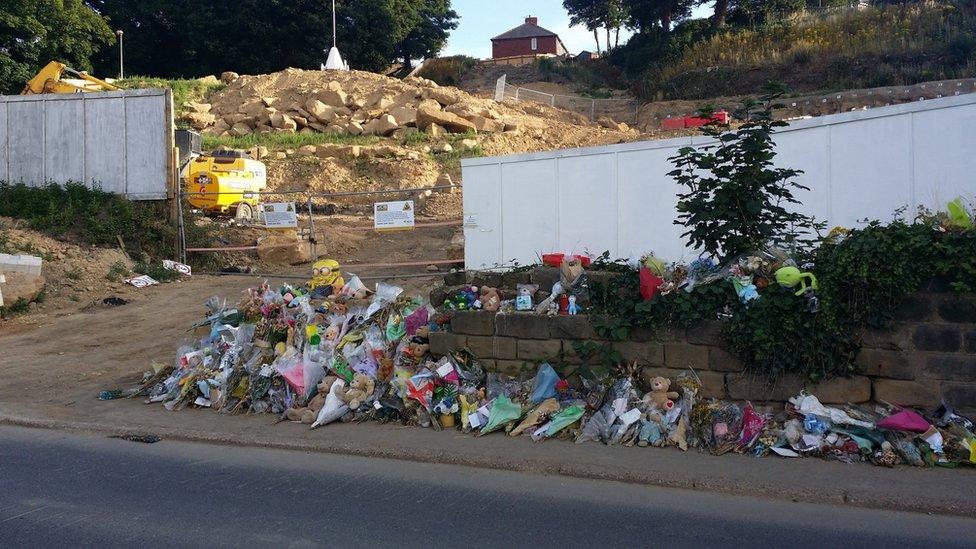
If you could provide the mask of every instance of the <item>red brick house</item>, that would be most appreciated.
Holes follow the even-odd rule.
[[[492,39],[492,59],[518,56],[553,55],[565,55],[567,51],[563,43],[557,34],[539,26],[537,17],[525,17],[525,23],[502,34]]]

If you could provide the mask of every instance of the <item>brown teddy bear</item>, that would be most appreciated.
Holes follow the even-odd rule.
[[[674,405],[673,399],[679,398],[679,393],[669,390],[671,383],[669,379],[662,377],[655,377],[650,381],[651,391],[645,394],[642,400],[647,405],[654,409],[666,412],[671,409]]]
[[[297,408],[289,408],[286,412],[286,418],[291,421],[298,422],[305,424],[310,424],[314,422],[319,412],[324,405],[326,397],[335,381],[339,379],[335,376],[326,376],[318,383],[316,395],[309,401],[305,407]]]
[[[480,290],[480,300],[483,311],[496,312],[500,309],[501,301],[501,297],[497,289],[486,286],[482,286]]]
[[[356,410],[368,398],[373,394],[375,387],[375,381],[365,374],[357,373],[348,387],[339,392],[340,398],[349,406],[350,410]]]

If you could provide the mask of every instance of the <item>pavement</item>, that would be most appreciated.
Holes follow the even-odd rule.
[[[155,444],[0,426],[0,537],[5,547],[82,546],[119,547],[125,546],[216,547],[266,544],[279,546],[432,547],[472,544],[489,547],[645,546],[698,547],[704,543],[765,546],[820,547],[937,546],[941,548],[971,547],[976,519],[792,502],[538,474],[284,450],[220,446],[164,440]]]

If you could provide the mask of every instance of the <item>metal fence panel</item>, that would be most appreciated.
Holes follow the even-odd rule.
[[[173,177],[172,164],[173,135],[172,96],[169,90],[153,89],[69,94],[53,94],[22,96],[0,96],[0,179],[34,186],[75,180],[138,200],[166,199],[171,191]]]

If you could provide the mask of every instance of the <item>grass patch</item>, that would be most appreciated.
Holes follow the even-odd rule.
[[[74,280],[79,280],[83,274],[83,270],[77,266],[65,272],[66,279]]]
[[[29,307],[29,302],[25,299],[21,297],[11,305],[7,306],[0,306],[0,319],[10,318],[16,315],[25,313]]]
[[[472,69],[478,62],[475,58],[462,55],[431,59],[426,61],[417,76],[431,80],[442,86],[458,86],[466,73]]]
[[[42,187],[29,187],[25,185],[0,182],[0,216],[7,216],[25,220],[28,228],[57,237],[97,246],[114,247],[118,245],[117,239],[121,236],[130,255],[138,260],[150,258],[173,258],[175,254],[177,231],[176,226],[168,220],[169,208],[164,201],[131,201],[119,195],[89,188],[79,183],[69,183],[63,186],[55,184]],[[186,243],[188,247],[205,247],[213,244],[214,232],[212,226],[195,223],[195,216],[187,211],[185,215]]]
[[[224,88],[225,84],[218,82],[206,81],[199,79],[168,79],[138,76],[134,76],[119,81],[114,84],[125,89],[167,88],[172,90],[173,96],[174,108],[178,111],[182,109],[182,105],[187,102],[206,102],[212,94]]]
[[[160,282],[169,282],[180,278],[180,274],[178,271],[166,269],[159,263],[153,262],[139,262],[133,268],[134,272],[143,275],[147,275]]]
[[[112,282],[118,282],[120,281],[129,274],[129,269],[123,262],[119,261],[113,264],[106,275],[106,279]]]
[[[448,153],[440,152],[432,152],[431,155],[433,160],[444,170],[460,170],[460,163],[462,158],[475,158],[484,156],[483,150],[480,146],[470,149],[464,148],[459,143],[465,136],[458,137],[449,139],[454,150]]]
[[[335,133],[260,133],[243,136],[203,136],[203,149],[210,150],[225,147],[236,149],[247,149],[257,146],[264,146],[270,149],[296,148],[307,145],[334,144],[357,145],[372,145],[380,140],[374,136],[359,136]]]

